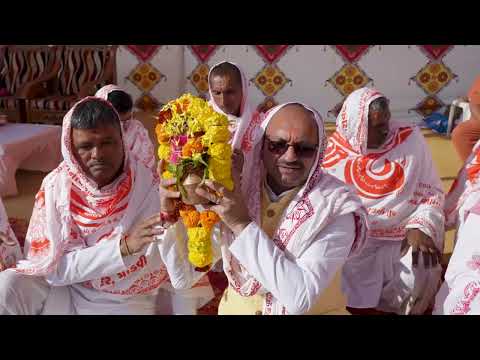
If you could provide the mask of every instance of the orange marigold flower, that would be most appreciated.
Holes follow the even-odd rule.
[[[196,153],[202,153],[204,149],[200,138],[192,138],[188,140],[188,142],[183,146],[182,151],[182,156],[185,157],[191,157]]]
[[[183,111],[182,107],[180,103],[176,102],[175,105],[176,109],[176,113],[178,114],[182,114],[183,112]]]
[[[219,220],[220,222],[220,217],[213,211],[208,210],[201,213],[200,214],[200,224],[204,227],[208,229],[211,229]]]
[[[203,146],[200,138],[195,138],[192,143],[193,153],[202,153],[204,151],[204,147]]]
[[[193,152],[192,144],[189,142],[188,142],[183,146],[182,151],[182,156],[185,157],[191,157]]]
[[[164,132],[164,128],[163,124],[157,124],[155,128],[155,132],[158,140],[160,143],[165,143],[169,141],[169,136]]]
[[[200,214],[199,212],[195,210],[191,211],[180,210],[180,216],[181,216],[184,223],[187,228],[195,227],[198,225],[200,218]]]
[[[185,113],[188,109],[188,107],[190,103],[189,99],[183,99],[182,104],[181,102],[182,109]]]
[[[194,211],[196,210],[195,206],[186,204],[182,202],[181,202],[179,206],[179,210],[188,211]]]
[[[168,108],[168,109],[160,111],[159,115],[158,116],[158,122],[159,124],[163,124],[166,121],[171,119],[172,118],[172,114],[171,109]]]

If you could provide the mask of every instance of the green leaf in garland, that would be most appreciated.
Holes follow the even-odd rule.
[[[168,171],[172,174],[176,174],[177,170],[175,165],[170,163],[167,166],[167,171]]]

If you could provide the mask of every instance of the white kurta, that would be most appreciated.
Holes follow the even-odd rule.
[[[88,248],[67,253],[61,259],[55,271],[46,277],[26,276],[10,270],[0,273],[0,291],[3,295],[0,299],[0,314],[56,314],[65,315],[72,314],[133,315],[166,314],[175,313],[175,299],[172,293],[166,290],[164,285],[158,287],[156,283],[167,276],[166,271],[158,271],[159,267],[163,265],[159,250],[159,244],[154,244],[135,255],[121,258],[119,241],[106,241]],[[122,296],[118,294],[108,292],[109,285],[114,285],[115,281],[126,278],[128,276],[135,276],[135,283],[147,290],[150,282],[153,289],[142,294],[126,293]],[[90,288],[85,284],[94,279],[100,279],[106,291],[101,291]],[[157,277],[150,275],[157,273]]]
[[[46,280],[50,285],[38,281],[40,292],[49,287],[69,289],[61,292],[66,301],[61,301],[62,296],[58,297],[60,303],[72,302],[67,312],[82,314],[143,314],[158,313],[157,293],[162,286],[168,284],[168,265],[163,262],[157,244],[150,245],[135,255],[122,257],[120,253],[120,241],[124,234],[129,234],[135,225],[160,211],[158,180],[149,168],[135,156],[129,157],[130,151],[124,135],[124,166],[122,174],[110,184],[101,188],[84,173],[73,155],[71,121],[72,115],[79,104],[91,101],[111,107],[109,103],[100,99],[88,97],[75,104],[64,117],[62,131],[62,148],[63,162],[44,179],[40,190],[37,194],[25,244],[25,259],[18,261],[15,268],[6,274],[14,272],[19,276],[0,274],[0,293],[9,293],[2,299],[10,302],[0,306],[7,309],[11,308],[16,314],[31,310],[38,314],[38,306],[26,306],[17,310],[14,306],[22,301],[39,301],[23,294],[29,290],[25,282],[37,282],[23,279],[24,275]],[[13,282],[20,285],[12,290],[10,286]]]
[[[316,238],[311,244],[299,257],[295,258],[290,254],[279,249],[274,243],[260,228],[256,223],[252,222],[229,244],[223,243],[246,270],[259,281],[264,289],[272,294],[287,310],[289,314],[302,314],[307,312],[316,302],[323,292],[330,284],[335,274],[345,262],[349,254],[354,240],[355,228],[353,215],[347,214],[338,217],[317,234]],[[170,273],[172,285],[177,288],[188,288],[199,278],[199,274],[187,260],[186,245],[186,237],[180,235],[185,232],[183,223],[179,222],[174,226],[170,227],[163,239],[164,245],[161,249],[165,251],[163,258],[172,265],[174,272]],[[221,234],[217,227],[213,240],[218,249]]]
[[[348,260],[343,270],[342,287],[347,296],[349,308],[377,308],[381,310],[400,314],[415,313],[423,313],[433,302],[434,296],[438,288],[441,275],[441,265],[424,269],[421,258],[416,269],[412,267],[411,249],[403,256],[399,253],[408,229],[418,229],[432,238],[439,251],[443,251],[443,218],[442,205],[444,200],[439,178],[433,164],[430,152],[419,130],[415,129],[406,141],[398,145],[377,160],[378,169],[373,168],[372,173],[380,171],[384,162],[401,163],[409,167],[405,174],[405,184],[389,196],[374,198],[363,196],[361,190],[357,190],[369,214],[369,234],[367,245],[361,254],[354,258]],[[345,182],[345,162],[326,170]],[[355,184],[351,184],[353,189],[357,189]],[[365,177],[372,176],[367,173]]]
[[[172,304],[157,304],[157,298],[158,290],[147,291],[145,295],[129,294],[122,296],[108,292],[109,283],[113,286],[115,282],[130,276],[134,276],[143,283],[150,282],[153,287],[158,280],[148,274],[158,272],[163,263],[158,250],[158,245],[154,244],[149,252],[149,256],[145,256],[147,247],[141,253],[123,258],[120,254],[120,243],[116,241],[105,241],[88,248],[71,252],[64,255],[58,265],[55,272],[46,277],[47,282],[54,287],[68,285],[73,308],[76,314],[149,314],[164,313],[165,307]],[[104,283],[104,291],[100,291],[86,287],[84,283],[93,279],[101,279]],[[168,276],[165,271],[160,272],[159,278]]]
[[[459,228],[457,236],[457,241],[445,275],[445,281],[437,295],[435,305],[434,314],[469,315],[480,315],[480,243],[478,240],[478,228],[480,224],[480,216],[476,213],[470,213],[463,224]],[[475,197],[477,201],[480,200],[480,195],[478,192]]]
[[[367,210],[369,227],[367,245],[361,254],[347,261],[343,271],[343,287],[348,299],[348,306],[356,308],[366,308],[379,307],[399,314],[412,313],[421,313],[426,310],[436,291],[441,273],[441,266],[425,269],[412,269],[411,251],[404,255],[399,252],[409,229],[418,229],[431,238],[439,251],[443,252],[444,238],[444,196],[441,183],[425,140],[418,128],[402,127],[400,123],[392,120],[387,138],[383,145],[376,149],[368,149],[368,114],[370,103],[384,95],[374,89],[362,88],[351,93],[344,103],[337,119],[336,132],[330,137],[323,165],[326,171],[347,184],[358,194]]]

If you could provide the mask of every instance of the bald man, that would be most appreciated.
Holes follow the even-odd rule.
[[[216,183],[206,181],[207,185],[219,195],[198,187],[197,193],[216,204],[212,208],[220,217],[230,232],[214,233],[214,243],[220,242],[224,269],[230,283],[222,298],[218,314],[276,314],[305,314],[314,308],[348,257],[362,247],[365,237],[366,212],[362,208],[360,201],[344,184],[322,171],[321,166],[326,140],[323,121],[315,110],[297,103],[287,103],[272,109],[258,126],[258,134],[253,145],[242,149],[245,157],[240,185],[240,165],[234,166],[233,173],[235,188],[232,193]],[[176,254],[179,265],[177,273],[170,276],[173,286],[178,288],[189,287],[195,274],[184,253]],[[178,222],[163,235],[166,241],[186,233]],[[162,203],[171,201],[172,194],[165,187],[162,191]],[[180,252],[186,247],[183,243],[176,251]]]

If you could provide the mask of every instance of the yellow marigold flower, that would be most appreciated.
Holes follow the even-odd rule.
[[[227,178],[231,176],[231,169],[232,163],[230,158],[226,159],[218,159],[211,156],[208,161],[209,178],[213,180],[218,180]]]
[[[204,106],[205,101],[202,99],[192,99],[191,106],[190,104],[189,110],[189,114],[193,116],[199,116],[202,112],[204,108],[205,104]]]
[[[172,118],[166,122],[164,124],[163,130],[167,136],[171,137],[174,136],[183,135],[186,133],[187,129],[187,121],[185,116],[176,112],[172,110]]]
[[[210,237],[211,233],[208,229],[201,227],[193,227],[187,229],[187,234],[189,239],[192,246],[204,246],[201,244],[208,242],[210,242]]]
[[[202,119],[203,125],[205,129],[207,129],[212,126],[219,126],[228,127],[229,122],[227,117],[225,115],[219,114],[215,112],[212,109],[212,113],[204,116]]]
[[[198,117],[190,117],[187,122],[188,126],[188,135],[191,136],[192,136],[197,133],[201,133],[205,131],[204,128],[203,124]]]
[[[167,170],[162,173],[162,178],[165,179],[170,179],[174,177],[174,174],[173,174]]]
[[[226,143],[214,143],[216,144],[211,144],[208,150],[208,154],[212,157],[217,159],[222,160],[230,159],[232,155],[232,148],[230,144]]]
[[[186,93],[184,94],[178,98],[178,102],[182,103],[186,102],[188,103],[192,103],[196,97],[189,93]]]
[[[160,144],[158,148],[158,155],[159,159],[165,160],[169,161],[168,160],[170,156],[170,145],[168,144]]]
[[[188,246],[187,246],[189,253],[198,253],[209,254],[207,253],[211,251],[211,241],[210,237],[200,240],[199,239],[189,238],[188,242]],[[190,228],[186,228],[189,229],[204,229],[201,227],[194,227]]]
[[[208,229],[201,227],[193,227],[191,228],[187,228],[188,242],[188,249],[189,253],[188,256],[189,260],[194,266],[199,267],[204,267],[211,264],[213,255],[212,256],[211,239],[211,233]]]
[[[202,144],[207,147],[208,147],[212,144],[217,143],[226,143],[230,139],[231,135],[228,129],[228,127],[218,126],[214,126],[209,128],[208,128],[206,132],[202,137]]]
[[[200,253],[190,252],[188,256],[188,258],[191,264],[195,266],[195,267],[202,268],[209,265],[213,262],[213,255],[210,251],[210,253]]]
[[[224,187],[230,191],[233,191],[234,187],[234,183],[232,178],[226,178],[222,179],[217,181],[217,182],[224,186]]]
[[[203,123],[204,123],[207,118],[214,116],[216,114],[212,107],[207,103],[206,102],[204,106],[199,106],[196,108],[197,112],[196,114],[199,120]]]
[[[231,176],[231,159],[221,160],[211,157],[208,163],[208,178],[221,184],[230,191],[232,191],[234,187],[233,180]]]

